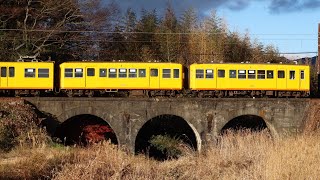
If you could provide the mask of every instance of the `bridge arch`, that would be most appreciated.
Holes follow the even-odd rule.
[[[103,107],[90,105],[88,106],[82,105],[84,106],[67,106],[55,117],[58,121],[63,123],[73,117],[79,116],[82,115],[91,115],[96,117],[108,124],[111,127],[117,138],[117,143],[121,146],[124,142],[123,138],[121,136],[121,128],[118,124],[118,119],[114,118],[117,114],[121,114],[124,112],[118,111],[111,111],[110,109]]]
[[[76,144],[87,145],[88,143],[97,142],[103,140],[110,140],[114,144],[118,144],[118,138],[115,132],[109,123],[103,119],[95,115],[89,114],[81,114],[70,117],[59,125],[56,130],[55,135],[58,138],[65,144],[68,145]]]
[[[141,127],[138,132],[135,139],[135,153],[145,153],[154,158],[159,159],[166,159],[165,155],[160,152],[155,148],[151,146],[150,140],[154,137],[159,136],[157,135],[164,136],[168,136],[172,138],[180,140],[190,148],[197,151],[201,150],[201,139],[199,134],[193,125],[180,116],[169,114],[163,114],[154,117],[145,122]]]
[[[240,115],[235,117],[230,120],[221,128],[220,133],[223,134],[226,132],[230,130],[232,131],[245,130],[249,130],[255,132],[259,132],[265,130],[267,130],[270,134],[272,136],[276,136],[276,133],[272,125],[262,117],[258,115],[250,114],[246,114],[244,115]]]

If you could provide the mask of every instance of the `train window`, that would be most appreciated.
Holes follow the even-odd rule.
[[[291,80],[295,79],[295,72],[296,71],[292,70],[289,72],[290,78]]]
[[[48,78],[49,76],[49,69],[45,68],[46,69],[40,68],[38,70],[38,77],[41,78]]]
[[[83,69],[81,68],[75,68],[75,77],[83,77]]]
[[[283,70],[279,70],[278,73],[278,78],[285,78],[285,72]]]
[[[93,68],[87,68],[87,76],[95,76],[95,69]]]
[[[218,77],[223,78],[225,77],[225,70],[223,70],[219,69],[218,72]]]
[[[101,68],[99,71],[99,77],[107,77],[107,69]]]
[[[9,77],[14,77],[15,75],[15,68],[13,67],[9,67]]]
[[[146,69],[139,69],[139,77],[146,77]]]
[[[274,75],[274,71],[272,70],[267,70],[267,79],[273,79]]]
[[[202,69],[196,69],[196,78],[204,78],[204,70]]]
[[[257,77],[259,79],[265,79],[265,70],[258,70],[257,73],[258,74]]]
[[[127,76],[127,69],[120,68],[119,71],[119,78],[126,78]]]
[[[171,69],[163,69],[162,72],[163,70],[162,74],[162,78],[170,78],[171,76]]]
[[[229,73],[229,78],[236,78],[236,70],[230,70]]]
[[[150,76],[153,77],[157,77],[158,75],[158,69],[151,69],[150,72]]]
[[[238,70],[238,78],[241,79],[246,79],[246,70]]]
[[[301,70],[300,73],[300,77],[301,79],[305,79],[304,70]]]
[[[1,67],[1,77],[7,77],[7,67]]]
[[[132,78],[138,77],[137,76],[137,69],[129,69],[129,77]]]
[[[206,78],[211,79],[215,76],[212,74],[214,74],[214,70],[212,69],[206,69]]]
[[[174,78],[179,78],[180,76],[180,74],[179,69],[174,69]]]
[[[117,69],[112,68],[110,69],[109,70],[109,76],[108,74],[109,78],[116,78],[117,76]]]
[[[33,68],[25,68],[25,77],[35,77],[35,69]]]
[[[255,79],[256,77],[256,71],[254,70],[248,70],[248,79]]]
[[[73,69],[71,68],[66,68],[65,71],[65,77],[73,77]]]

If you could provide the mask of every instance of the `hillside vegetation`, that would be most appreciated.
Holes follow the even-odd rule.
[[[139,13],[130,8],[122,12],[120,6],[116,1],[106,5],[102,0],[84,0],[80,1],[66,0],[49,1],[45,0],[31,1],[20,0],[18,1],[0,1],[0,61],[9,61],[16,60],[21,56],[29,56],[36,55],[45,60],[49,59],[59,62],[77,60],[88,60],[110,61],[114,60],[178,62],[187,65],[197,62],[250,62],[254,63],[277,62],[282,61],[276,48],[271,45],[263,45],[257,40],[251,40],[249,32],[245,34],[230,31],[224,18],[217,15],[215,11],[206,17],[200,16],[201,12],[191,8],[176,12],[169,2],[165,11],[140,9]]]

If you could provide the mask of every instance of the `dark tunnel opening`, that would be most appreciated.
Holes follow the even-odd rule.
[[[172,115],[163,115],[153,118],[145,123],[139,131],[136,138],[135,145],[135,154],[144,154],[150,157],[161,161],[166,160],[172,158],[179,158],[177,157],[173,157],[168,155],[167,151],[162,151],[158,148],[152,145],[151,141],[155,137],[160,137],[158,136],[167,137],[180,140],[177,142],[182,142],[188,149],[197,150],[197,141],[195,133],[186,121],[182,118],[178,116]],[[175,146],[179,146],[182,144],[175,144]],[[175,142],[177,141],[172,141]]]
[[[222,135],[229,132],[233,132],[234,133],[242,131],[258,132],[262,132],[263,131],[268,130],[268,128],[265,122],[262,117],[254,115],[241,115],[243,116],[239,116],[231,120],[222,128],[221,133]]]
[[[78,115],[70,118],[64,122],[59,126],[58,126],[54,136],[58,138],[63,144],[68,145],[73,145],[78,144],[76,145],[86,146],[91,143],[95,143],[99,142],[103,140],[110,140],[112,144],[118,144],[117,138],[115,133],[108,123],[102,119],[96,116],[88,114],[84,114],[82,115]]]

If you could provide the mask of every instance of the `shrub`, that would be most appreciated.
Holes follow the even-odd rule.
[[[9,151],[17,145],[20,144],[33,146],[41,142],[50,141],[49,135],[47,136],[46,132],[39,128],[40,120],[32,105],[26,103],[25,101],[13,98],[6,99],[2,99],[0,102],[0,150],[5,152]]]
[[[152,136],[150,140],[149,141],[150,144],[162,153],[167,157],[167,159],[177,158],[183,155],[184,154],[184,150],[185,144],[181,139],[175,137],[171,137],[168,135],[155,135],[157,136]]]

